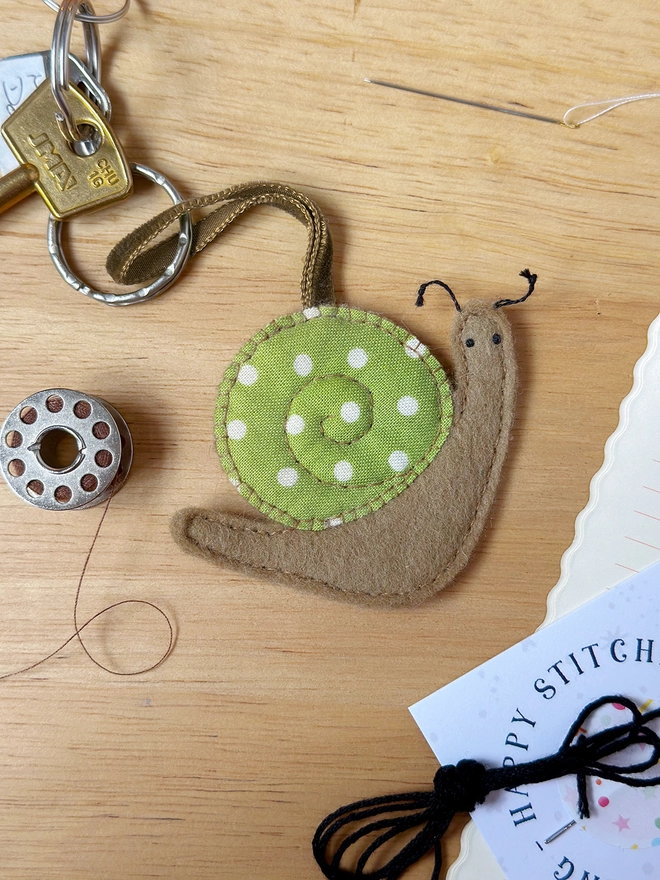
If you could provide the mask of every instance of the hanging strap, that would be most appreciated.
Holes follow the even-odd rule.
[[[205,196],[195,197],[173,206],[145,223],[130,233],[113,248],[106,261],[106,269],[115,282],[127,285],[141,284],[161,274],[173,260],[177,247],[178,233],[150,247],[148,246],[184,214],[197,209],[219,204],[218,208],[194,223],[192,254],[198,253],[220,235],[225,228],[249,209],[258,205],[272,205],[290,214],[307,226],[309,237],[301,281],[301,296],[303,308],[334,303],[334,292],[332,274],[332,242],[325,218],[316,204],[304,194],[284,184],[269,182],[252,182],[239,185]]]

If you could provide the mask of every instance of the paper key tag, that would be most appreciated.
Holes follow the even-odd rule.
[[[47,66],[49,53],[43,52],[38,52],[18,56],[14,56],[0,60],[0,125],[2,125],[17,108],[44,80],[47,76]],[[15,167],[16,161],[7,144],[0,137],[0,174],[4,174]]]
[[[572,721],[585,705],[605,693],[628,695],[643,711],[660,707],[660,563],[628,579],[411,707],[410,711],[439,761],[445,764],[472,757],[491,767],[539,759],[558,750]],[[568,778],[494,793],[471,815],[508,880],[644,880],[660,876],[660,788],[632,789],[593,777],[588,783],[591,819],[577,818],[574,779]],[[616,724],[618,711],[625,712],[615,704],[604,708],[594,724]]]

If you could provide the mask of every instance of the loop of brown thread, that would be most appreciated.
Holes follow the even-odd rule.
[[[206,196],[191,198],[164,211],[131,232],[112,249],[106,261],[106,269],[115,282],[127,285],[143,284],[161,274],[173,260],[178,244],[178,233],[152,246],[148,247],[160,233],[164,232],[185,213],[216,204],[221,206],[194,223],[192,254],[196,254],[218,237],[226,227],[252,207],[263,205],[274,206],[290,214],[307,226],[309,237],[301,281],[301,299],[304,308],[335,303],[332,273],[332,242],[327,223],[318,206],[306,195],[284,184],[269,182],[252,182],[234,186]]]
[[[79,626],[78,621],[78,606],[82,586],[91,557],[109,508],[113,495],[111,494],[105,505],[93,539],[85,560],[78,583],[74,603],[73,615],[74,631],[72,635],[58,647],[39,660],[18,670],[0,675],[1,680],[25,673],[34,669],[58,654],[73,640],[77,639],[86,655],[96,666],[113,675],[122,676],[133,676],[150,672],[162,664],[169,656],[173,650],[175,637],[174,628],[170,619],[164,611],[156,604],[147,600],[135,599],[122,600],[111,604],[98,611],[84,623]],[[164,651],[152,665],[137,670],[125,672],[110,668],[95,658],[86,645],[82,637],[82,632],[97,619],[108,612],[125,605],[140,605],[154,609],[165,620],[169,633],[168,644]]]

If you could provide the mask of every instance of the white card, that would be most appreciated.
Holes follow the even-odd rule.
[[[604,463],[591,482],[589,503],[577,517],[574,541],[561,559],[561,578],[548,596],[548,613],[543,625],[547,625],[627,577],[633,569],[640,570],[660,559],[660,490],[660,463],[660,319],[659,315],[649,326],[647,349],[634,368],[634,387],[621,404],[618,428],[606,442]],[[487,846],[475,823],[469,822],[462,834],[460,858],[449,868],[447,880],[505,880],[502,872]],[[578,876],[575,880],[592,880]]]
[[[645,711],[660,707],[660,564],[656,564],[579,608],[411,707],[410,711],[440,762],[447,765],[469,757],[491,766],[537,760],[558,750],[575,718],[585,705],[606,694],[626,695]],[[472,815],[508,880],[642,880],[660,878],[660,787],[640,789],[596,779],[589,781],[591,819],[581,820],[550,843],[545,841],[576,817],[575,778],[568,778],[491,794]],[[598,718],[602,725],[621,723],[629,718],[622,709],[606,707]]]
[[[49,53],[39,52],[0,60],[0,124],[4,123],[15,110],[38,86],[47,77],[46,66]],[[5,174],[17,167],[18,162],[2,137],[0,135],[0,174]]]

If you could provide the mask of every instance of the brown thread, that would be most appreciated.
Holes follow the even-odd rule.
[[[72,490],[67,486],[63,485],[56,488],[54,494],[55,500],[61,503],[67,503],[71,500],[72,494]]]
[[[25,472],[25,465],[23,461],[19,459],[12,459],[7,466],[7,470],[12,477],[18,478],[22,476]]]
[[[91,474],[86,474],[80,479],[80,484],[82,489],[87,492],[91,492],[95,491],[98,485],[98,480],[95,475]]]
[[[104,468],[108,467],[112,462],[113,458],[112,453],[108,450],[102,449],[97,452],[95,456],[95,462],[99,467]]]
[[[76,403],[73,408],[73,411],[77,418],[82,420],[88,418],[92,411],[92,407],[88,401],[81,400]]]
[[[171,654],[174,644],[174,628],[171,621],[167,615],[159,606],[147,600],[139,599],[132,599],[122,600],[111,604],[97,612],[82,625],[78,625],[78,605],[83,582],[94,548],[96,544],[111,501],[114,496],[110,495],[105,505],[90,547],[85,559],[76,590],[73,612],[74,632],[69,638],[58,647],[39,660],[23,668],[4,674],[0,674],[0,680],[16,676],[31,671],[49,660],[58,654],[76,638],[86,655],[96,666],[113,675],[122,676],[133,676],[147,673],[161,665]],[[151,666],[128,672],[124,672],[108,667],[95,658],[86,645],[81,634],[95,620],[110,611],[125,605],[140,605],[152,608],[161,615],[167,625],[169,632],[169,637],[167,647],[160,657]]]
[[[22,445],[23,441],[23,437],[19,431],[13,430],[6,435],[5,441],[8,447],[13,449],[18,448]]]
[[[100,440],[106,439],[110,433],[110,428],[108,424],[102,421],[95,423],[92,429],[92,433],[94,437]]]
[[[50,395],[46,401],[46,407],[50,413],[58,413],[62,410],[64,405],[63,401],[61,397],[57,395]]]

